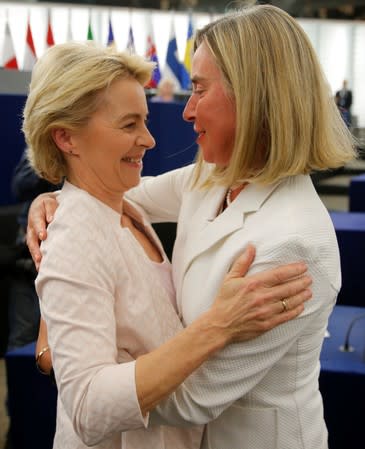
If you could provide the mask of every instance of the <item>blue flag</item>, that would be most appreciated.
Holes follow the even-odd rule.
[[[107,46],[111,46],[114,45],[114,35],[112,27],[111,18],[109,18],[109,22],[108,37]]]
[[[127,46],[127,50],[131,53],[135,53],[135,49],[134,38],[132,27],[130,25],[129,32]]]
[[[167,78],[172,79],[178,89],[184,88],[182,84],[183,71],[186,71],[182,63],[179,61],[178,56],[177,44],[176,37],[174,32],[171,32],[170,39],[168,45],[165,70],[164,73],[164,77]]]

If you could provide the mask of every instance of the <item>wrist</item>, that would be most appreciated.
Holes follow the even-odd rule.
[[[231,332],[229,332],[229,328],[223,324],[221,319],[216,308],[213,307],[203,314],[192,324],[196,326],[196,338],[199,339],[199,338],[203,339],[208,343],[211,348],[211,353],[217,352],[231,342]]]
[[[36,365],[37,368],[40,373],[46,375],[50,375],[50,374],[52,370],[52,365],[49,345],[42,347],[40,351],[37,353],[35,361]]]

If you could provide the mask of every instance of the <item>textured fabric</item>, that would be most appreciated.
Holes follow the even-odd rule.
[[[136,394],[134,358],[157,347],[181,329],[181,324],[170,300],[171,286],[166,285],[167,258],[160,264],[152,262],[129,230],[120,226],[120,215],[84,191],[66,183],[59,197],[60,205],[49,228],[49,237],[42,245],[43,257],[36,285],[41,304],[42,314],[46,320],[59,394],[56,434],[54,444],[54,449],[77,449],[92,445],[98,448],[119,449],[159,449],[172,448],[187,449],[199,447],[201,429],[188,430],[157,427],[145,429],[147,421],[141,415]],[[151,227],[130,204],[125,204],[123,211],[141,223],[164,253]]]
[[[210,306],[223,277],[236,257],[240,255],[249,242],[256,246],[256,256],[249,273],[257,272],[290,262],[302,260],[306,262],[313,280],[313,297],[305,306],[305,311],[298,317],[249,342],[230,345],[192,374],[181,387],[150,416],[150,423],[169,423],[177,426],[192,423],[207,423],[202,449],[327,449],[327,432],[324,421],[322,400],[318,387],[319,357],[329,316],[335,303],[341,281],[339,251],[331,219],[316,193],[309,176],[290,177],[277,184],[266,187],[248,185],[222,214],[216,216],[225,195],[225,189],[221,187],[203,191],[189,189],[192,167],[187,167],[155,178],[147,179],[129,196],[142,206],[154,221],[178,221],[177,236],[173,256],[173,271],[178,306],[187,325]],[[160,199],[165,192],[170,192],[162,204]]]

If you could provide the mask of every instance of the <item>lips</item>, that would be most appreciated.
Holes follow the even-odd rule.
[[[122,161],[129,163],[141,163],[142,161],[142,157],[134,158],[130,157],[126,157],[121,159],[124,160]]]
[[[205,131],[200,131],[198,132],[197,130],[197,135],[198,133],[196,141],[197,143],[201,143],[200,142],[203,138],[205,135]]]

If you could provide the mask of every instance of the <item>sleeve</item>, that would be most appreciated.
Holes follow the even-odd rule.
[[[127,269],[120,261],[123,257],[115,248],[115,241],[110,234],[110,226],[101,215],[84,213],[86,209],[80,204],[72,208],[79,217],[76,221],[69,216],[74,212],[68,210],[67,224],[56,216],[55,221],[50,226],[50,235],[45,243],[43,259],[36,285],[41,304],[42,315],[46,321],[60,400],[76,432],[85,444],[94,445],[117,432],[145,427],[146,421],[141,414],[136,392],[135,377],[135,362],[129,354],[117,347],[114,291],[117,277],[121,278]],[[80,220],[85,224],[80,230]],[[62,204],[58,212],[62,214]]]
[[[150,414],[150,425],[163,424],[178,426],[188,426],[194,424],[205,424],[216,418],[234,402],[249,393],[264,377],[288,352],[292,353],[291,361],[295,366],[300,336],[304,345],[308,345],[307,336],[317,335],[314,345],[321,346],[329,312],[333,307],[339,286],[330,281],[327,268],[321,262],[326,255],[320,248],[312,250],[308,248],[308,243],[297,237],[291,242],[290,238],[275,245],[275,249],[269,248],[257,254],[257,259],[252,266],[250,273],[266,270],[291,261],[303,260],[308,264],[310,273],[313,278],[313,298],[306,303],[304,312],[297,318],[281,325],[255,339],[242,343],[231,344],[205,363],[196,371],[166,400]],[[340,273],[338,272],[338,284],[340,281]],[[304,352],[309,351],[307,346]],[[334,266],[336,271],[336,260]]]
[[[142,178],[141,184],[137,187],[127,192],[126,198],[131,200],[140,206],[148,216],[151,223],[164,222],[177,222],[184,192],[188,189],[191,178],[194,165],[189,166],[174,170],[155,177],[146,177]]]

